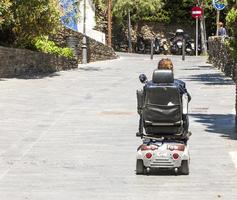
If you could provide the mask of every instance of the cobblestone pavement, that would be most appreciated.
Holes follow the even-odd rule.
[[[84,65],[80,65],[78,70],[56,73],[50,77],[43,77],[36,79],[0,79],[0,200],[132,200],[157,199],[175,200],[184,199],[211,200],[220,199],[237,200],[237,138],[234,132],[234,124],[235,84],[228,78],[224,77],[222,73],[205,62],[206,57],[186,57],[186,61],[182,61],[180,57],[173,55],[172,59],[175,65],[175,76],[185,81],[193,99],[190,104],[190,128],[193,134],[189,142],[191,155],[190,176],[177,176],[170,174],[139,176],[135,176],[135,166],[136,148],[140,143],[140,139],[135,137],[138,124],[138,117],[136,111],[136,101],[135,90],[142,87],[138,80],[139,73],[145,73],[150,77],[159,59],[163,56],[157,56],[151,61],[148,55],[120,54],[120,59],[100,62]]]

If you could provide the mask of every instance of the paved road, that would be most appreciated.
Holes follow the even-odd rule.
[[[205,57],[187,57],[185,62],[179,57],[172,57],[175,67],[175,76],[185,81],[192,96],[190,108],[191,118],[191,128],[193,135],[190,140],[191,164],[191,172],[189,176],[175,176],[171,174],[163,175],[135,176],[135,163],[136,149],[141,139],[134,137],[137,130],[138,117],[136,113],[135,89],[142,87],[137,78],[140,73],[145,73],[150,76],[160,57],[156,56],[153,61],[149,60],[149,56],[121,54],[120,59],[104,62],[99,62],[80,66],[78,70],[57,73],[50,77],[42,77],[38,79],[0,79],[0,88],[0,200],[132,200],[157,199],[196,199],[211,200],[220,199],[237,200],[237,138],[234,132],[234,116],[235,86],[229,78],[225,78],[220,72],[205,62]]]

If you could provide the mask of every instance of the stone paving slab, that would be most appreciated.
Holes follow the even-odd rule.
[[[237,200],[237,170],[235,166],[235,157],[237,150],[237,138],[234,132],[234,124],[235,86],[231,79],[227,78],[219,71],[206,62],[206,57],[186,57],[186,61],[182,61],[180,56],[171,56],[175,66],[175,76],[185,81],[193,99],[190,104],[190,124],[193,134],[189,142],[191,157],[191,172],[189,176],[176,176],[172,174],[144,176],[135,176],[135,166],[136,148],[140,143],[140,139],[135,137],[138,123],[138,117],[136,111],[136,101],[135,90],[142,87],[138,80],[139,73],[145,73],[150,77],[159,59],[163,56],[157,56],[151,61],[148,55],[120,54],[120,59],[98,62],[79,66],[79,69],[55,74],[54,76],[37,79],[0,79],[0,86],[0,200],[7,200],[79,200],[89,200],[93,199],[104,200],[183,199],[200,199],[211,200],[220,199]]]

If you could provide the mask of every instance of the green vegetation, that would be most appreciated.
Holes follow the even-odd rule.
[[[229,28],[233,38],[230,42],[230,46],[236,60],[237,62],[237,6],[231,9],[227,15],[226,20],[227,25]]]
[[[71,58],[73,58],[73,51],[69,48],[63,48],[59,47],[52,41],[48,40],[48,37],[39,37],[35,38],[32,45],[37,50],[45,53],[49,53],[54,54]]]
[[[138,0],[134,1],[128,0],[117,0],[113,8],[113,14],[118,20],[120,22],[126,21],[128,13],[128,9],[129,10],[131,15],[131,19],[133,22],[138,21],[165,21],[169,20],[168,17],[168,13],[164,10],[162,9],[164,5],[164,1],[160,0]]]
[[[96,12],[96,29],[103,32],[107,32],[107,3],[106,5],[107,0],[93,0],[94,4],[95,4]]]
[[[7,41],[14,46],[19,47],[30,47],[31,42],[36,37],[43,35],[48,35],[55,32],[59,28],[60,22],[60,15],[58,7],[58,3],[57,0],[23,0],[18,1],[14,0],[2,0],[0,4],[0,34],[9,36],[3,39],[1,38],[2,41]]]
[[[12,4],[10,0],[1,0],[0,7],[0,29],[4,27],[2,26],[6,26],[10,24],[13,19],[13,16],[11,12],[10,13],[10,9],[12,5]]]

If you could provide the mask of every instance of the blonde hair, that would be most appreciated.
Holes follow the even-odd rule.
[[[164,58],[159,61],[157,69],[172,70],[173,70],[173,64],[171,60],[171,59],[168,58],[164,59]]]

